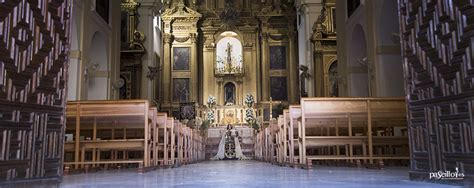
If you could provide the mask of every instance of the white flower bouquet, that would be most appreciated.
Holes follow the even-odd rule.
[[[249,109],[250,108],[251,108],[255,102],[255,100],[253,96],[254,95],[248,94],[247,94],[245,98],[244,104],[245,103]]]
[[[208,112],[207,115],[207,120],[212,124],[215,120],[215,116],[213,111],[212,110]]]
[[[208,99],[207,103],[210,108],[211,108],[216,105],[216,98],[214,96],[210,95],[208,98]]]
[[[253,111],[251,108],[247,108],[249,109],[246,109],[245,116],[245,121],[250,124],[255,119]]]

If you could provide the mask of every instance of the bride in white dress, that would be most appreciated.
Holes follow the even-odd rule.
[[[228,125],[227,129],[223,134],[220,141],[218,148],[218,152],[215,156],[210,159],[213,160],[221,160],[225,158],[225,145],[226,135],[229,131],[230,133],[230,135],[234,138],[235,152],[235,158],[239,159],[240,160],[244,160],[248,159],[243,153],[239,142],[237,130],[236,130],[230,125]]]

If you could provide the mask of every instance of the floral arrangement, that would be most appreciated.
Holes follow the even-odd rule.
[[[253,111],[251,108],[247,108],[249,109],[246,109],[245,117],[245,121],[250,124],[255,119]]]
[[[245,98],[244,104],[245,103],[249,109],[250,108],[251,108],[255,102],[255,100],[253,96],[254,95],[248,94],[247,94]]]
[[[211,125],[215,120],[215,116],[213,111],[211,109],[207,114],[207,119],[210,123]]]
[[[210,108],[211,108],[216,105],[216,98],[214,96],[210,95],[208,98],[208,99],[207,103]]]

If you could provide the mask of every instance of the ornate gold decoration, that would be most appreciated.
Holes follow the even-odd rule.
[[[136,11],[141,4],[139,2],[135,2],[135,0],[125,0],[125,2],[122,2],[121,5],[121,10],[123,11],[132,12]]]
[[[269,37],[273,40],[280,41],[284,39],[286,37],[282,35],[269,35]]]
[[[165,10],[162,14],[162,17],[163,21],[167,22],[171,22],[173,20],[179,20],[187,22],[197,22],[202,16],[201,14],[196,11],[191,9],[191,8],[185,6],[184,3],[180,2],[175,7],[166,9]]]
[[[198,36],[196,33],[190,33],[189,39],[190,38],[192,43],[196,43],[198,39],[197,35]]]
[[[168,43],[168,44],[172,43],[174,38],[172,34],[166,33],[163,34],[163,39],[164,43]]]
[[[234,0],[225,0],[225,7],[223,11],[221,12],[220,17],[221,18],[223,22],[222,27],[228,29],[234,28],[236,23],[240,17],[240,12],[235,8],[234,4]]]
[[[189,40],[191,38],[188,36],[186,37],[182,37],[180,38],[176,37],[175,36],[174,41],[181,43],[183,43]]]

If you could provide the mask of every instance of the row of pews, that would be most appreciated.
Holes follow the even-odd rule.
[[[198,131],[190,128],[178,121],[170,117],[165,113],[158,113],[156,107],[150,107],[147,100],[121,100],[119,101],[76,101],[67,103],[64,156],[65,174],[72,172],[87,172],[91,170],[128,168],[138,168],[139,172],[151,170],[162,167],[172,167],[204,160],[205,154],[205,146],[204,139]]]
[[[381,168],[385,165],[409,165],[409,147],[407,131],[406,106],[405,99],[401,98],[303,98],[300,105],[289,106],[277,119],[271,120],[270,125],[256,135],[255,152],[256,159],[282,165],[309,168],[315,163],[319,165],[350,166],[363,166],[377,168]]]

